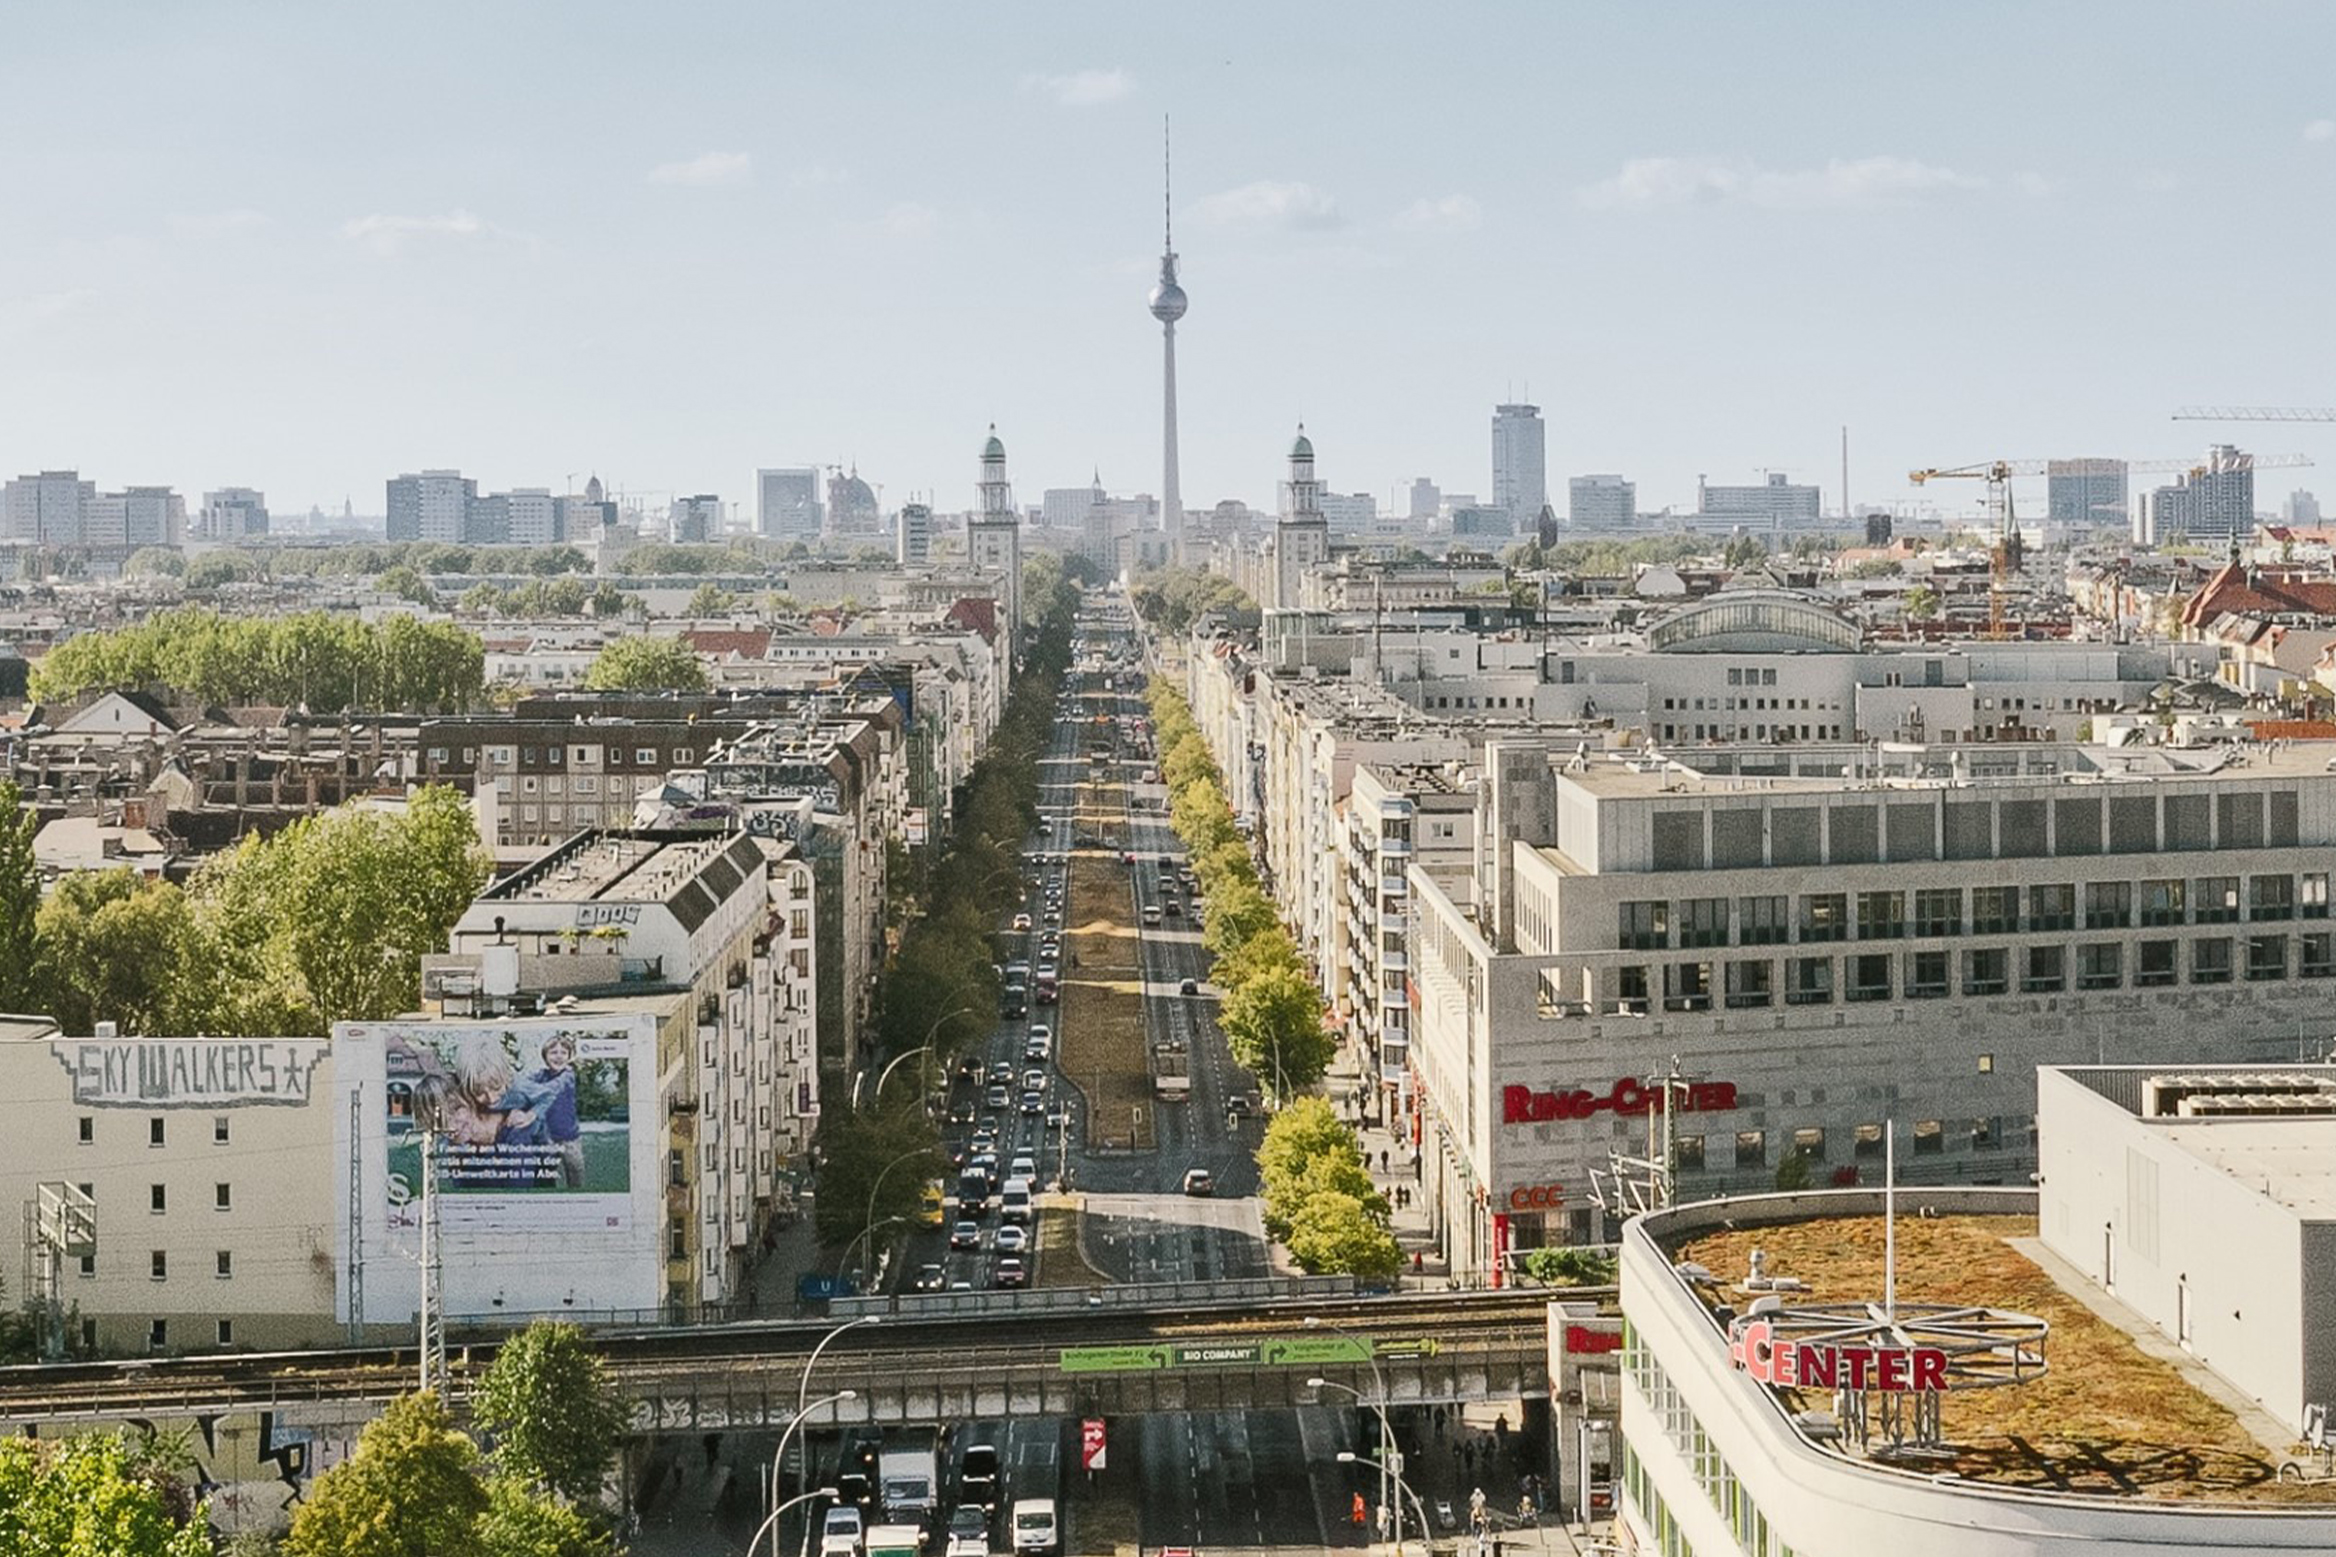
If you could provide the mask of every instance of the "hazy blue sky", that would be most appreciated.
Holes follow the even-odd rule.
[[[2187,454],[2219,430],[2165,419],[2185,401],[2336,403],[2336,8],[2316,0],[2221,4],[964,4],[142,4],[0,4],[0,473],[74,464],[101,484],[262,485],[279,511],[350,497],[371,513],[396,470],[456,464],[494,488],[604,477],[638,492],[710,491],[745,500],[755,465],[855,461],[892,504],[913,488],[967,507],[985,423],[997,422],[1023,502],[1100,469],[1115,490],[1158,489],[1158,331],[1143,307],[1160,240],[1159,117],[1176,116],[1178,242],[1193,306],[1180,335],[1186,504],[1270,499],[1293,423],[1306,420],[1331,488],[1380,494],[1416,475],[1487,494],[1491,403],[1528,387],[1548,415],[1550,474],[1623,471],[1650,508],[1771,466],[1838,490],[1838,427],[1851,425],[1855,497],[1904,499],[1906,467],[2008,456]],[[2336,456],[2336,426],[2252,429],[2255,447]],[[2336,475],[2273,472],[2267,494]]]

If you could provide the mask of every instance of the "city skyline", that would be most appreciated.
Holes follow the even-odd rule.
[[[966,461],[990,421],[1013,442],[1025,497],[1100,470],[1114,492],[1159,485],[1157,326],[1134,309],[1155,274],[1159,117],[1177,120],[1181,278],[1208,301],[1179,353],[1184,508],[1231,496],[1268,509],[1280,451],[1301,419],[1321,444],[1324,488],[1391,499],[1415,477],[1490,498],[1484,416],[1504,398],[1544,407],[1549,485],[1616,471],[1639,484],[1641,511],[1692,505],[1697,474],[1736,484],[1779,469],[1839,500],[1839,428],[1848,424],[1857,502],[1913,501],[1906,469],[1992,458],[2168,457],[2224,441],[2336,457],[2325,427],[2254,429],[2167,421],[2187,401],[2324,403],[2336,390],[2292,346],[2336,322],[2310,272],[2336,167],[2336,97],[2312,77],[2336,23],[2302,4],[2216,17],[2217,47],[2195,49],[2195,9],[1967,13],[1997,48],[1936,51],[1913,19],[1817,5],[1774,14],[1477,11],[1505,40],[1484,56],[1481,27],[1297,6],[1261,17],[1203,4],[1164,42],[1130,19],[1063,9],[1013,30],[938,11],[910,32],[847,13],[716,10],[681,19],[581,6],[548,39],[514,20],[420,6],[352,27],[208,4],[99,29],[62,13],[11,20],[23,80],[0,110],[0,133],[44,151],[0,169],[20,224],[0,263],[0,467],[75,470],[105,487],[261,488],[277,512],[372,510],[397,471],[460,467],[494,490],[605,480],[658,506],[703,491],[752,509],[758,468],[839,463],[952,511],[972,506]],[[697,83],[687,123],[631,108],[667,69]],[[2271,237],[2182,217],[2189,200],[2276,219]],[[58,116],[100,78],[119,110],[57,134]],[[263,82],[260,112],[216,113],[216,80]]]

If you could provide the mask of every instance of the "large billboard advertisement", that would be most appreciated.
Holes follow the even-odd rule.
[[[455,1316],[653,1309],[664,1297],[664,1133],[659,1112],[658,1021],[648,1012],[577,1013],[566,1016],[423,1020],[341,1024],[334,1033],[337,1204],[360,1213],[360,1228],[340,1227],[339,1238],[363,1264],[367,1322],[398,1322],[418,1304],[425,1122],[434,1122],[437,1206],[448,1309]],[[350,1287],[343,1281],[339,1305],[345,1318]]]
[[[526,1226],[536,1230],[605,1230],[626,1227],[631,1215],[630,1068],[634,1043],[630,1030],[531,1026],[522,1028],[420,1026],[384,1028],[385,1187],[393,1228],[418,1227],[424,1131],[435,1120],[441,1225]]]

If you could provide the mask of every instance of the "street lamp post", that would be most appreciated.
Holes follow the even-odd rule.
[[[854,1268],[852,1258],[863,1242],[869,1239],[874,1231],[882,1227],[906,1221],[905,1216],[894,1215],[879,1220],[862,1229],[845,1248],[842,1260],[839,1264],[838,1273]],[[870,1248],[870,1273],[873,1274],[872,1242]]]
[[[1343,1325],[1319,1315],[1308,1315],[1303,1322],[1306,1326],[1331,1328],[1358,1346],[1373,1375],[1377,1393],[1376,1400],[1366,1400],[1361,1393],[1350,1386],[1319,1378],[1308,1380],[1309,1387],[1318,1388],[1328,1384],[1354,1395],[1358,1401],[1371,1407],[1377,1417],[1381,1431],[1382,1466],[1381,1503],[1386,1504],[1386,1474],[1401,1461],[1385,1406],[1389,1398],[1385,1378],[1375,1356],[1375,1346],[1370,1338],[1358,1335]],[[1394,1536],[1397,1553],[1402,1551],[1402,1505],[1399,1497],[1395,1503]]]
[[[927,1148],[919,1147],[900,1154],[884,1165],[872,1184],[868,1199],[862,1237],[866,1237],[873,1231],[876,1224],[875,1213],[876,1204],[882,1185],[893,1169],[905,1162],[921,1159],[927,1155]]]
[[[881,1315],[867,1314],[850,1319],[830,1329],[814,1347],[806,1361],[798,1385],[797,1409],[790,1425],[802,1419],[809,1409],[806,1403],[810,1379],[819,1359],[829,1344],[846,1332],[857,1327],[878,1323]],[[775,1504],[778,1499],[778,1483],[786,1439],[782,1436],[781,1453],[773,1459],[768,1501]],[[845,1390],[842,1395],[848,1397],[853,1393]]]
[[[1348,1451],[1341,1451],[1335,1456],[1338,1463],[1362,1463],[1379,1469],[1384,1480],[1391,1475],[1397,1492],[1396,1504],[1398,1525],[1395,1539],[1398,1557],[1401,1553],[1400,1514],[1403,1498],[1409,1497],[1419,1517],[1419,1525],[1424,1530],[1431,1529],[1423,1506],[1402,1477],[1400,1470],[1386,1462],[1374,1460]]]
[[[898,1056],[886,1065],[881,1072],[871,1095],[871,1106],[880,1103],[883,1088],[894,1070],[907,1060],[922,1055],[929,1055],[933,1050],[937,1033],[943,1024],[960,1016],[974,1014],[974,1008],[960,1007],[943,1014],[932,1023],[922,1044]],[[929,1084],[925,1090],[930,1093]]]
[[[822,1487],[804,1493],[774,1508],[750,1540],[747,1550],[747,1557],[752,1557],[767,1531],[770,1535],[774,1557],[778,1546],[777,1522],[786,1511],[804,1503],[823,1497],[833,1498],[837,1495],[836,1488]]]

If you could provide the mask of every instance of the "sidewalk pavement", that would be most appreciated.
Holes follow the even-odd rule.
[[[1409,1142],[1383,1124],[1359,1124],[1355,1100],[1359,1091],[1369,1095],[1364,1069],[1367,1059],[1358,1040],[1343,1040],[1323,1082],[1328,1096],[1341,1118],[1357,1125],[1358,1140],[1373,1182],[1390,1200],[1392,1229],[1407,1262],[1400,1285],[1415,1289],[1440,1289],[1447,1284],[1451,1272],[1432,1232],[1418,1175],[1417,1157]],[[1399,1188],[1410,1195],[1410,1205],[1397,1205]]]

